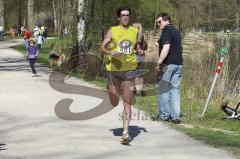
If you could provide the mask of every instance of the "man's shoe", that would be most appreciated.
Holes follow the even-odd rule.
[[[161,117],[160,118],[158,114],[157,116],[151,117],[151,120],[154,121],[170,121],[170,118],[165,118]]]
[[[129,144],[131,141],[131,137],[128,133],[124,133],[120,139],[120,143],[123,144]]]
[[[179,119],[175,119],[170,121],[175,124],[180,124],[181,122],[181,120]]]

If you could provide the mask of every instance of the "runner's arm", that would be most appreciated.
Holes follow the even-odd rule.
[[[140,42],[138,40],[135,47],[135,51],[140,54],[144,51],[141,49]]]
[[[169,52],[170,48],[170,44],[167,44],[163,45],[163,47],[161,51],[160,56],[157,62],[156,70],[159,70],[159,66],[160,66],[167,56]]]
[[[112,55],[112,51],[108,49],[108,45],[110,42],[112,38],[112,33],[111,29],[109,29],[103,41],[101,46],[101,50],[103,54]]]
[[[103,41],[101,46],[101,50],[103,54],[112,55],[110,56],[119,57],[122,55],[123,55],[123,53],[117,52],[113,52],[112,50],[108,49],[108,44],[111,42],[112,38],[112,33],[111,29],[109,29],[106,35],[106,36]]]

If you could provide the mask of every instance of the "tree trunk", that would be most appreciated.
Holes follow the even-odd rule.
[[[55,0],[52,0],[53,12],[54,26],[54,33],[56,34],[58,30],[57,18],[56,5]]]
[[[34,26],[34,9],[33,11],[34,7],[34,0],[28,0],[28,26],[30,30],[33,30]]]
[[[155,12],[155,16],[156,17],[159,11],[159,2],[161,1],[158,0],[157,3]],[[154,26],[153,30],[155,34],[156,31],[156,18],[155,18]]]
[[[3,28],[5,23],[4,22],[4,2],[3,1],[5,0],[0,0],[0,26],[3,26]]]
[[[78,29],[77,34],[78,44],[80,53],[84,52],[84,48],[85,44],[84,46],[85,39],[85,35],[86,19],[86,13],[84,12],[85,2],[84,0],[78,0],[78,20],[77,31]]]
[[[23,5],[21,1],[16,3],[20,4],[19,5],[18,8],[19,6],[18,11],[18,25],[22,25],[23,21],[23,13],[22,13],[24,2]]]
[[[236,13],[236,29],[240,30],[239,29],[239,13]]]
[[[27,19],[27,11],[28,10],[24,9],[23,14],[24,14],[23,18],[24,16],[23,22],[23,26],[26,27]],[[27,8],[28,0],[24,0],[24,7],[23,8]]]
[[[63,22],[64,10],[65,5],[64,7],[64,0],[58,0],[58,4],[56,8],[58,9],[56,9],[57,13],[57,23],[58,27],[56,28],[58,28],[58,32],[59,38],[62,38],[63,36],[63,24],[64,26]]]

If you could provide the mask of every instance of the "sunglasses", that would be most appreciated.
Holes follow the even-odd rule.
[[[129,17],[129,14],[122,14],[119,16],[124,17]]]

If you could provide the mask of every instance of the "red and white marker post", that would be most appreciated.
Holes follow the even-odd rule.
[[[218,63],[216,73],[213,81],[211,87],[210,92],[209,92],[207,100],[205,104],[204,109],[201,115],[201,117],[203,117],[206,111],[210,100],[212,95],[213,91],[214,88],[220,73],[223,65],[224,57],[227,52],[227,49],[222,48],[220,51],[220,53],[221,57],[219,62]]]

